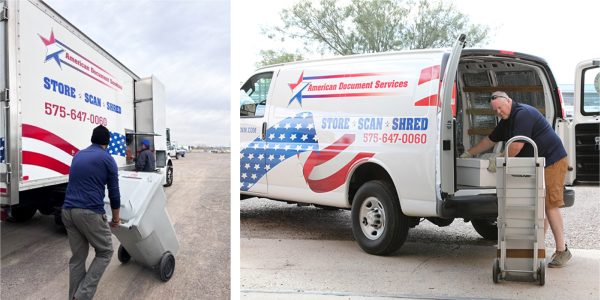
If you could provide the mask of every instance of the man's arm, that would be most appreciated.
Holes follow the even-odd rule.
[[[487,150],[492,148],[497,143],[490,140],[487,136],[474,146],[467,150],[468,153],[474,156]]]
[[[513,142],[509,145],[508,152],[508,156],[511,157],[515,157],[522,149],[524,145],[524,142]]]
[[[118,182],[118,169],[116,163],[112,157],[108,157],[107,161],[108,161],[107,168],[108,172],[107,181],[107,186],[112,214],[112,227],[117,226],[120,222],[120,192]]]

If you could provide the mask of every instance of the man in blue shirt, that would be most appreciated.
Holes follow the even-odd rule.
[[[111,233],[104,209],[105,186],[108,187],[112,217],[111,226],[116,227],[120,222],[119,214],[120,202],[120,195],[118,183],[118,169],[115,161],[106,149],[110,141],[110,134],[107,128],[101,125],[93,129],[93,134],[91,139],[92,145],[78,152],[73,158],[70,169],[69,180],[62,211],[62,218],[68,235],[72,256],[69,262],[69,299],[91,299],[95,294],[99,281],[112,257],[113,251]],[[85,266],[90,244],[95,250],[95,257],[86,272]]]
[[[544,172],[546,188],[545,206],[546,218],[544,231],[546,232],[549,224],[552,231],[556,245],[556,250],[548,267],[563,267],[572,256],[565,242],[564,234],[563,221],[559,208],[564,205],[563,193],[565,176],[568,170],[567,154],[560,139],[545,118],[538,110],[531,106],[513,101],[505,92],[497,91],[492,94],[490,103],[492,108],[501,119],[491,134],[461,155],[461,158],[468,158],[492,148],[497,142],[502,141],[506,143],[510,138],[520,135],[529,137],[535,142],[538,148],[538,156],[545,157],[545,167]],[[507,150],[509,157],[533,157],[533,148],[529,143],[514,141]],[[495,173],[495,157],[491,157],[489,170]]]
[[[141,143],[142,150],[136,159],[136,171],[145,172],[155,172],[155,159],[154,155],[150,149],[150,143],[148,140],[144,139]]]

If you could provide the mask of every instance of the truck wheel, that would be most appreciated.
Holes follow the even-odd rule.
[[[377,255],[386,255],[394,252],[400,248],[407,238],[409,227],[409,218],[402,213],[399,201],[397,196],[387,182],[377,180],[367,182],[360,187],[354,197],[351,213],[353,234],[359,245],[366,253]]]
[[[160,279],[165,282],[169,281],[169,280],[172,276],[174,272],[175,265],[175,261],[174,256],[169,252],[167,252],[162,256],[159,267],[159,271]]]
[[[50,215],[54,214],[56,209],[52,206],[51,206],[45,205],[47,206],[39,206],[38,209],[39,212],[44,215]]]
[[[55,211],[54,216],[54,220],[56,225],[60,227],[64,228],[64,224],[62,220],[62,209],[59,209]]]
[[[35,214],[37,210],[35,206],[31,205],[13,205],[15,206],[11,206],[10,214],[13,220],[17,222],[24,222],[30,220]]]
[[[177,152],[175,158],[178,159],[179,159],[179,155]]]
[[[168,166],[167,168],[166,175],[166,184],[165,182],[164,187],[168,187],[172,185],[173,181],[173,168],[172,166]]]
[[[497,224],[496,220],[486,219],[475,219],[471,220],[472,225],[474,228],[484,239],[489,240],[496,240],[498,239],[498,235]]]
[[[122,245],[120,245],[118,249],[118,260],[122,263],[124,264],[130,261],[131,257],[130,255]]]

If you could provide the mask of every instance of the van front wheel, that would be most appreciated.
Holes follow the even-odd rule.
[[[386,255],[394,252],[400,248],[407,238],[409,226],[409,218],[402,213],[399,201],[393,190],[387,182],[378,180],[374,180],[363,184],[358,190],[353,200],[351,213],[353,234],[359,245],[366,253],[377,255]]]

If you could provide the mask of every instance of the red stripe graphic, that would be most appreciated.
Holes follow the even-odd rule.
[[[57,172],[64,175],[68,175],[70,168],[69,166],[55,159],[45,155],[33,152],[27,151],[22,151],[22,163],[28,165],[33,165],[43,167]]]
[[[421,72],[418,84],[419,85],[435,79],[440,79],[440,65],[435,65],[437,66],[433,66],[423,69]]]
[[[5,188],[0,188],[0,194],[6,194],[7,193],[7,189]]]
[[[53,133],[39,127],[27,124],[23,124],[22,129],[22,133],[23,137],[25,137],[43,141],[56,147],[60,149],[70,155],[73,155],[80,150],[62,138],[58,136]]]
[[[437,106],[438,104],[438,95],[436,94],[434,94],[427,97],[421,99],[415,102],[414,106]]]
[[[311,190],[317,193],[322,193],[332,191],[345,183],[349,171],[354,163],[362,159],[374,156],[374,153],[360,152],[354,158],[335,173],[325,178],[317,180],[309,179],[309,176],[315,167],[325,163],[333,158],[343,151],[355,141],[355,134],[346,134],[331,145],[319,151],[312,151],[303,167],[303,174],[305,179]]]

